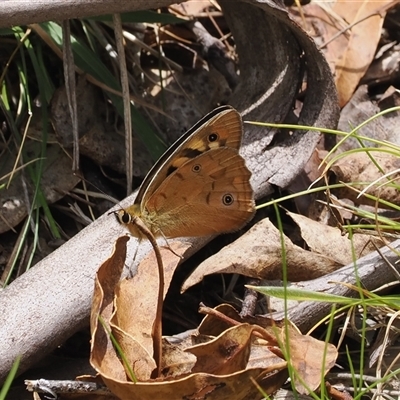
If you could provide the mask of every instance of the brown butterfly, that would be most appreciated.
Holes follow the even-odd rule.
[[[172,145],[157,162],[150,171],[143,182],[133,205],[116,212],[118,221],[127,227],[132,235],[138,238],[142,237],[142,230],[138,229],[139,219],[151,232],[155,236],[163,236],[167,238],[204,236],[238,230],[251,220],[255,212],[252,187],[249,182],[251,175],[238,151],[241,144],[243,128],[240,114],[230,106],[222,106],[209,113]]]

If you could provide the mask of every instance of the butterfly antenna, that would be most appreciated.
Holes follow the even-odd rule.
[[[117,204],[120,202],[119,201],[108,194],[106,193],[101,189],[93,183],[84,178],[81,171],[77,171],[73,173],[76,176],[81,180],[84,187],[84,191],[87,192],[88,192],[87,186],[85,185],[89,185],[91,186],[103,195],[104,198],[115,204]]]

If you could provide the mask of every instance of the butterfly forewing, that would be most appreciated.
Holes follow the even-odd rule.
[[[149,172],[142,184],[135,200],[135,204],[141,204],[141,209],[147,200],[158,188],[166,178],[188,161],[210,150],[225,147],[239,150],[241,144],[242,130],[242,121],[240,115],[236,110],[229,106],[223,106],[214,110],[208,114],[196,124],[171,146],[161,158],[157,162]]]
[[[254,206],[253,191],[249,182],[251,175],[245,164],[244,160],[235,149],[224,147],[209,150],[188,161],[166,178],[144,204],[144,214],[153,225],[152,229],[156,235],[158,231],[166,237],[193,236],[202,236],[233,231],[242,228],[253,216],[255,211]]]

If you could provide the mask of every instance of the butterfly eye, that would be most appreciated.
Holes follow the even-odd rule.
[[[120,215],[120,219],[122,223],[127,224],[131,221],[131,217],[127,212],[123,211],[122,215]]]
[[[192,169],[193,172],[197,173],[201,171],[201,165],[199,164],[197,164],[193,166]]]
[[[217,141],[219,137],[219,135],[215,133],[210,133],[212,134],[208,135],[208,141],[211,143]]]
[[[233,195],[229,194],[225,194],[222,199],[224,205],[229,206],[234,202],[234,198]]]

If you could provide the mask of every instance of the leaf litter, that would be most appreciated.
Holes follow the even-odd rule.
[[[154,315],[150,298],[149,303],[137,304],[139,300],[143,300],[151,293],[157,293],[157,280],[147,285],[145,280],[151,280],[151,270],[154,276],[154,261],[147,264],[149,276],[142,275],[143,279],[136,282],[123,281],[119,284],[106,281],[107,297],[112,293],[112,302],[107,298],[104,316],[109,317],[109,325],[118,341],[123,347],[139,378],[148,383],[154,364],[152,357],[151,328]],[[247,242],[238,240],[236,249],[229,246],[213,259],[202,264],[185,284],[185,288],[201,281],[207,274],[232,272],[254,277],[276,278],[281,271],[281,245],[279,232],[270,221],[265,220],[247,237]],[[373,18],[373,25],[365,25],[359,24],[347,29],[352,22],[368,14],[374,13],[372,2],[364,1],[357,11],[353,6],[353,14],[346,14],[346,2],[339,2],[340,9],[333,10],[338,18],[335,30],[344,30],[340,38],[345,40],[346,45],[339,44],[340,55],[333,53],[333,68],[338,69],[337,82],[342,104],[346,103],[358,85],[373,54],[377,46],[383,18]],[[288,250],[288,264],[291,280],[308,279],[325,274],[349,262],[349,238],[341,235],[341,231],[294,214],[288,213],[299,226],[308,249],[293,244],[291,238],[285,237],[285,246]],[[256,365],[251,357],[256,348],[264,350],[269,347],[257,339],[249,345],[248,338],[254,336],[252,329],[243,325],[243,330],[235,329],[227,324],[222,331],[212,333],[210,348],[215,343],[225,349],[225,354],[233,353],[232,365],[224,364],[224,357],[218,358],[217,366],[207,364],[208,359],[204,355],[203,366],[211,375],[214,368],[239,368],[250,345],[250,353],[247,367]],[[187,375],[183,380],[201,372],[196,370],[201,363],[186,349],[191,348],[199,352],[207,348],[201,344],[192,344],[204,336],[191,337],[192,346],[182,348],[165,340],[163,344],[163,384],[178,377]],[[372,167],[367,157],[350,156],[339,162],[331,169],[342,182],[369,181],[382,177],[375,170],[367,176],[361,174]],[[119,356],[109,355],[110,370],[115,367],[118,378],[129,388],[131,384],[125,381],[129,373],[121,363]],[[205,379],[192,379],[200,385],[199,397],[213,394],[219,382]],[[368,243],[370,236],[366,235],[356,247],[357,256],[375,248]],[[105,347],[96,349],[100,354],[115,351],[106,334],[99,342]],[[387,198],[379,187],[376,197],[397,201],[398,191],[394,188]],[[361,53],[359,70],[355,72],[348,70],[359,49]],[[359,201],[354,191],[343,190],[336,193],[342,198],[350,198],[354,201]],[[346,167],[363,164],[358,176]],[[396,158],[395,156],[385,172],[397,169]],[[371,39],[360,45],[355,34]],[[345,254],[335,254],[335,248],[342,249],[343,245],[346,249]],[[263,361],[269,357],[263,354],[261,364],[256,368],[267,368]],[[265,243],[259,240],[262,231],[267,232]],[[272,353],[271,357],[278,366],[281,359]],[[254,253],[244,251],[252,241]],[[170,262],[173,272],[177,265],[177,260]],[[318,376],[322,375],[320,367],[313,372]],[[249,373],[241,378],[249,379],[253,375]],[[160,384],[159,379],[155,382],[150,380],[150,384]],[[296,368],[301,370],[302,365],[300,361]],[[357,112],[365,119],[361,109]],[[310,380],[309,387],[316,387]],[[396,131],[390,140],[396,139]],[[314,342],[311,346],[313,350],[317,346]],[[173,396],[176,391],[168,392]],[[376,111],[371,109],[368,115]],[[293,347],[293,354],[298,351]],[[331,33],[324,38],[332,37]],[[328,45],[329,52],[333,49]],[[144,319],[137,319],[138,315]],[[249,386],[248,382],[242,385]]]
[[[96,279],[91,318],[92,344],[91,351],[91,363],[109,389],[120,399],[174,398],[205,399],[212,395],[212,399],[262,399],[262,395],[249,379],[254,379],[266,393],[273,394],[288,378],[287,366],[280,345],[290,353],[291,361],[295,366],[300,380],[295,384],[301,392],[306,392],[300,381],[313,391],[320,383],[321,367],[325,375],[333,365],[338,353],[334,346],[300,334],[294,327],[286,326],[284,322],[277,323],[266,317],[264,327],[241,319],[232,306],[222,305],[211,315],[207,315],[197,330],[181,343],[170,343],[166,337],[163,341],[163,365],[161,377],[150,379],[152,372],[156,366],[152,358],[151,329],[155,313],[142,302],[156,301],[154,286],[158,284],[157,274],[154,274],[155,260],[150,257],[141,264],[135,277],[119,280],[125,261],[127,237],[118,238],[113,255],[100,266]],[[134,372],[137,382],[131,381],[118,353],[112,343],[108,329],[117,340],[126,359]],[[162,249],[166,262],[166,277],[171,276],[180,260],[168,250]],[[221,323],[217,316],[219,312],[226,321]],[[181,242],[173,251],[183,250]],[[99,316],[105,323],[107,330],[99,322]],[[325,357],[314,357],[323,352]],[[326,365],[320,365],[323,358]]]

